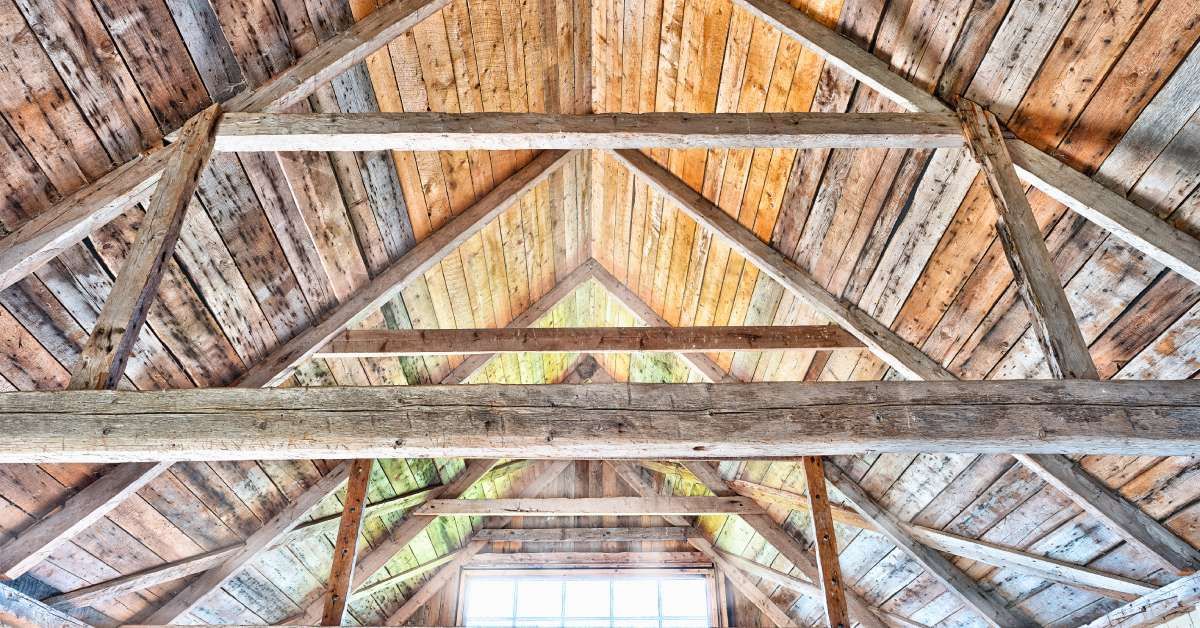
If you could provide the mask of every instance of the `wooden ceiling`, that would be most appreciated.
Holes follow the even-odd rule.
[[[216,153],[206,170],[121,387],[143,390],[227,385],[533,158],[532,151]],[[625,112],[900,111],[897,106],[729,0],[455,0],[291,109],[322,112]],[[1200,224],[1200,3],[1154,0],[795,0],[791,3],[872,52],[903,76],[947,101],[963,95],[990,109],[1016,134],[1195,236]],[[835,295],[858,305],[963,379],[1049,377],[1049,371],[996,234],[991,196],[967,150],[653,150],[650,156],[806,270]],[[0,162],[0,223],[7,232],[152,146],[205,106],[261,84],[375,8],[371,0],[92,0],[0,0]],[[536,325],[556,327],[656,324],[600,282],[589,280],[560,296],[553,289],[592,258],[666,323],[679,326],[818,324],[827,322],[603,153],[581,153],[361,324],[364,329],[504,327],[534,307]],[[1174,578],[1009,456],[932,453],[841,456],[835,462],[897,518],[1160,585]],[[39,598],[239,543],[334,465],[321,461],[180,462],[33,569],[19,585]],[[1200,373],[1200,288],[1035,189],[1029,197],[1096,365],[1104,378],[1185,379]],[[0,294],[0,391],[64,389],[145,212],[139,207],[125,213]],[[308,605],[328,573],[333,533],[299,536],[255,562],[191,616],[199,622],[260,624],[283,621]],[[881,535],[839,525],[842,570],[848,583],[872,604],[926,625],[975,626],[982,620]],[[1083,456],[1080,465],[1189,541],[1200,544],[1199,457]],[[738,381],[875,380],[897,376],[867,350],[720,353],[710,357]],[[959,558],[961,568],[1041,625],[1077,625],[1120,605],[1120,599]],[[105,464],[0,465],[0,533],[15,535],[107,470]],[[426,358],[314,359],[303,365],[286,385],[441,383],[464,358]],[[461,460],[379,460],[367,499],[371,504],[454,478]],[[469,382],[554,383],[569,377],[575,354],[521,354],[494,359]],[[608,354],[595,357],[616,382],[704,381],[683,359],[663,354]],[[786,570],[790,563],[735,516],[701,519],[720,547]],[[473,522],[443,518],[387,566],[397,573],[456,548]],[[163,602],[185,581],[119,596],[76,614],[101,625],[128,621]],[[632,495],[605,465],[580,461],[546,491],[548,495]],[[724,463],[725,476],[803,493],[803,470],[789,462]],[[361,623],[384,621],[414,588],[407,582],[351,602],[352,614]],[[821,602],[772,586],[771,593],[802,624],[820,621]],[[702,493],[691,476],[667,465],[651,476],[665,491]],[[808,513],[776,504],[770,514],[810,543]],[[367,518],[364,539],[373,547],[403,518],[400,511]],[[505,495],[518,463],[472,489],[485,496]],[[413,621],[448,622],[449,600],[441,600]],[[311,516],[337,514],[341,497],[331,495]],[[661,525],[649,517],[620,519],[622,525]],[[742,600],[737,612],[760,619]]]

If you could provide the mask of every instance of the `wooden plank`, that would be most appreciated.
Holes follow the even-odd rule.
[[[1075,503],[1124,539],[1140,549],[1163,568],[1178,575],[1190,574],[1200,569],[1200,552],[1155,519],[1089,474],[1068,458],[1059,456],[1016,454],[1017,460],[1033,469],[1047,482],[1072,498]]]
[[[920,542],[938,550],[995,566],[1008,568],[1054,582],[1058,582],[1094,591],[1113,598],[1129,601],[1153,591],[1154,587],[1141,581],[1104,572],[1088,567],[1037,555],[982,540],[973,539],[927,527],[910,524],[904,524],[910,534]],[[754,498],[761,503],[780,505],[790,509],[809,509],[806,497],[789,491],[740,480],[730,480],[729,485],[739,494]],[[835,522],[864,529],[875,530],[875,526],[852,509],[831,504],[831,513]]]
[[[1195,609],[1200,602],[1200,574],[1194,574],[1171,583],[1126,605],[1117,608],[1087,624],[1085,628],[1127,628],[1158,625],[1170,617]]]
[[[679,149],[785,148],[790,149],[895,147],[900,148],[955,148],[964,145],[956,120],[946,113],[732,113],[710,114],[674,113],[612,113],[581,115],[500,112],[452,114],[423,112],[419,113],[231,113],[225,117],[218,132],[216,151],[238,151],[501,150],[674,148]]]
[[[8,287],[119,215],[134,203],[144,202],[157,183],[163,168],[178,148],[173,144],[150,151],[75,192],[0,240],[0,289]],[[398,0],[381,8],[306,54],[293,66],[254,90],[246,91],[224,103],[225,111],[280,111],[308,97],[315,90],[447,4],[449,0]]]
[[[477,532],[474,539],[492,542],[537,542],[542,543],[611,541],[632,542],[651,542],[686,541],[688,537],[686,529],[678,527],[628,527],[624,528],[529,528],[507,529],[485,529]]]
[[[1200,445],[1200,381],[1158,381],[1015,380],[964,382],[881,382],[712,384],[399,386],[262,389],[220,388],[146,392],[112,391],[8,392],[0,395],[0,462],[104,462],[182,457],[191,460],[278,459],[341,459],[355,457],[524,457],[568,459],[627,458],[768,458],[805,455],[842,455],[864,451],[1004,453],[1088,453],[1188,455]]]
[[[784,610],[780,608],[743,572],[735,565],[720,555],[710,541],[698,535],[688,541],[703,554],[711,559],[718,569],[720,574],[726,577],[740,593],[752,602],[774,625],[782,627],[791,626],[796,624]]]
[[[151,304],[157,293],[166,263],[172,256],[182,228],[184,217],[202,171],[208,162],[221,109],[218,105],[213,105],[188,121],[183,128],[175,150],[166,164],[163,178],[155,189],[135,243],[129,252],[83,349],[69,385],[72,389],[113,389],[121,379],[132,348],[145,322]]]
[[[813,583],[821,582],[819,568],[810,556],[805,545],[768,515],[748,515],[741,518],[767,542],[784,556]],[[713,464],[699,461],[685,463],[684,466],[706,487],[715,494],[728,496],[736,493],[721,476]],[[845,590],[845,594],[848,607],[854,619],[862,625],[871,628],[881,628],[885,625],[875,613],[873,608],[859,595],[855,591]]]
[[[162,625],[174,623],[195,608],[211,594],[223,586],[262,552],[273,546],[285,535],[298,524],[303,517],[324,498],[337,489],[346,481],[349,473],[349,464],[343,462],[294,499],[246,540],[242,548],[219,566],[207,571],[160,606],[146,618],[145,623]]]
[[[548,517],[604,515],[760,514],[762,510],[752,499],[737,497],[672,497],[657,496],[648,498],[620,497],[549,498],[533,499],[474,499],[470,500],[444,499],[430,500],[413,512],[413,516],[543,516]]]
[[[686,214],[724,239],[729,246],[823,316],[831,320],[852,334],[881,359],[910,379],[942,380],[955,379],[951,374],[912,345],[857,307],[834,296],[794,262],[774,249],[732,217],[647,156],[637,151],[619,150],[612,153],[634,173],[676,204]]]
[[[333,551],[333,558],[327,588],[325,593],[322,625],[340,626],[347,606],[357,553],[360,530],[365,514],[365,503],[374,459],[358,459],[350,462],[345,496],[343,500],[343,510]]]
[[[16,579],[46,558],[59,546],[99,520],[124,500],[167,469],[171,462],[150,462],[119,465],[79,491],[58,508],[18,534],[0,547],[0,575],[5,579]]]
[[[649,352],[775,351],[779,350],[861,348],[862,343],[839,327],[828,325],[802,326],[758,326],[662,328],[626,327],[521,328],[436,330],[349,330],[342,332],[316,353],[314,357],[386,357],[408,355],[465,355],[532,352],[602,353]]]
[[[661,316],[648,304],[624,283],[596,262],[593,276],[608,293],[626,307],[637,318],[649,326],[662,328],[672,326]],[[686,353],[679,356],[707,381],[716,382],[736,383],[740,381],[727,373],[708,356],[701,354]]]
[[[460,550],[442,556],[418,566],[378,580],[366,586],[360,587],[349,596],[352,601],[367,597],[376,592],[388,589],[408,580],[418,577],[436,569],[454,559]]]
[[[0,625],[9,626],[15,628],[75,628],[86,627],[90,625],[63,612],[52,608],[8,586],[0,585]]]
[[[967,142],[987,181],[998,216],[997,232],[1014,275],[1014,280],[1025,302],[1035,332],[1049,363],[1051,373],[1058,378],[1075,378],[1098,379],[1098,374],[1081,331],[1066,296],[1062,283],[1032,211],[1023,186],[1019,181],[996,117],[975,103],[962,98],[958,109]]]
[[[356,558],[356,569],[352,579],[351,591],[355,591],[389,562],[413,540],[425,530],[431,520],[424,518],[410,517],[406,518],[391,532],[390,536],[379,543],[369,551],[363,552]],[[449,483],[437,489],[430,497],[457,498],[465,492],[489,471],[497,463],[496,459],[474,459],[468,461],[464,469]],[[298,623],[313,624],[320,619],[323,609],[323,591],[322,596],[314,598],[307,606],[303,614],[289,619],[286,623]]]
[[[516,173],[499,184],[476,202],[413,247],[408,253],[381,272],[318,322],[297,334],[247,371],[236,384],[243,387],[259,387],[276,385],[286,379],[300,363],[307,359],[335,335],[377,309],[422,275],[469,238],[479,232],[493,219],[511,207],[527,192],[570,160],[571,153],[545,151]]]
[[[850,624],[840,567],[837,540],[826,487],[822,458],[815,456],[805,456],[802,461],[806,483],[817,556],[822,595],[824,601],[826,624],[834,628],[849,628]]]
[[[90,606],[126,593],[142,590],[216,567],[235,554],[243,545],[238,544],[158,566],[50,597],[44,600],[45,604],[64,610],[74,607]]]
[[[1019,175],[1040,190],[1149,256],[1195,283],[1200,283],[1200,242],[1092,179],[1020,139],[1013,139],[1006,142]],[[855,43],[809,17],[783,0],[735,0],[736,4],[795,38],[829,62],[908,110],[943,114],[950,109],[936,98],[892,71],[885,62],[864,50]]]
[[[494,568],[517,567],[536,568],[549,567],[604,568],[708,567],[712,565],[711,561],[699,552],[654,551],[604,552],[570,551],[572,552],[515,552],[479,553],[466,565],[471,568]]]
[[[917,562],[930,574],[992,626],[1029,626],[1030,622],[1008,609],[1004,600],[993,592],[984,590],[969,576],[942,555],[920,543],[910,534],[901,521],[881,506],[862,488],[833,464],[825,461],[826,478],[865,518],[873,523],[876,529]]]

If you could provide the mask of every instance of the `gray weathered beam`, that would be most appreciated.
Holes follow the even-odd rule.
[[[1087,624],[1084,628],[1129,628],[1162,625],[1165,620],[1193,610],[1200,604],[1200,574],[1194,574],[1178,580],[1123,606],[1117,608]]]
[[[8,586],[0,584],[0,626],[11,628],[86,628],[90,625],[59,610],[50,607]]]
[[[1200,242],[1144,209],[1055,158],[1019,139],[1006,141],[1020,176],[1047,194],[1160,263],[1196,283],[1200,283]],[[951,110],[938,99],[892,71],[886,63],[826,26],[809,17],[784,0],[735,0],[736,4],[797,40],[829,62],[908,110],[931,113],[946,113]]]
[[[734,586],[737,590],[759,609],[762,614],[776,626],[781,628],[796,625],[796,622],[763,591],[735,564],[725,559],[707,539],[698,534],[688,541],[703,554],[710,558],[718,569],[720,574],[724,575]]]
[[[173,144],[148,152],[71,194],[0,240],[0,289],[10,286],[68,248],[80,242],[95,230],[111,221],[135,203],[144,202],[158,183],[163,167],[178,148]],[[280,111],[306,98],[318,88],[448,4],[450,0],[395,0],[377,10],[303,56],[296,64],[257,88],[243,92],[223,104],[225,111]]]
[[[533,542],[542,543],[615,541],[626,542],[653,542],[686,541],[688,537],[687,529],[677,527],[625,527],[623,528],[540,528],[484,529],[477,532],[474,539],[492,542]]]
[[[146,392],[118,391],[11,392],[0,394],[0,462],[100,462],[175,459],[203,460],[386,457],[523,457],[569,459],[627,458],[769,458],[805,455],[837,455],[873,451],[1009,453],[1109,453],[1125,455],[1188,455],[1200,448],[1200,381],[1138,381],[1030,380],[1026,381],[691,384],[643,384],[326,387],[274,389],[201,389]]]
[[[657,148],[694,149],[776,148],[781,149],[849,148],[927,148],[962,147],[963,141],[954,117],[944,113],[731,113],[703,114],[667,112],[572,115],[544,113],[355,113],[306,114],[284,113],[233,113],[225,118],[219,131],[216,148],[222,151],[507,150]]]
[[[615,497],[474,499],[470,500],[446,499],[430,500],[413,512],[413,516],[498,516],[519,517],[526,516],[551,517],[608,515],[617,516],[721,514],[759,514],[764,511],[751,499],[738,496],[726,497],[677,497],[655,496],[651,497]]]

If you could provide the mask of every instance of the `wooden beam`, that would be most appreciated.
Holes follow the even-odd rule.
[[[524,167],[495,187],[475,203],[418,243],[402,257],[385,269],[318,322],[297,334],[248,370],[236,384],[242,387],[263,387],[277,385],[286,379],[298,365],[309,358],[337,334],[381,306],[464,242],[515,203],[526,193],[567,162],[571,154],[558,151],[547,151],[540,154]]]
[[[590,258],[560,280],[555,286],[520,314],[514,317],[506,327],[510,329],[531,327],[564,299],[574,293],[577,288],[592,277],[593,270],[598,264]],[[463,361],[441,380],[441,384],[454,384],[463,383],[485,367],[495,354],[468,355]]]
[[[390,536],[379,541],[374,548],[360,553],[356,560],[356,568],[351,580],[350,591],[355,591],[389,562],[429,525],[431,519],[408,516],[391,532]],[[449,483],[440,487],[429,495],[430,497],[455,498],[459,497],[488,472],[498,461],[494,459],[476,459],[467,461],[465,468]],[[320,596],[313,599],[307,606],[303,614],[288,619],[284,624],[300,623],[314,626],[323,613],[324,590]]]
[[[688,541],[703,554],[711,559],[718,569],[721,575],[725,576],[739,592],[755,605],[775,626],[784,627],[796,625],[785,610],[776,605],[773,600],[736,566],[720,555],[710,541],[698,534]]]
[[[0,395],[0,463],[85,462],[179,458],[194,460],[349,458],[356,457],[524,457],[561,459],[640,458],[771,458],[863,452],[1088,453],[1187,455],[1200,448],[1200,381],[1148,381],[1020,380],[1016,381],[693,384],[632,384],[327,387],[272,389],[214,388],[147,392],[117,391],[8,392]]]
[[[303,517],[324,498],[337,489],[346,481],[349,471],[349,463],[342,463],[324,476],[289,503],[284,508],[250,536],[236,553],[216,567],[207,571],[168,600],[147,617],[144,623],[165,625],[175,623],[195,608],[209,595],[226,584],[243,568],[258,557],[260,553],[273,546],[285,535],[298,524]]]
[[[1017,453],[1016,458],[1023,464],[1036,471],[1044,480],[1070,497],[1081,508],[1154,560],[1163,568],[1177,575],[1194,574],[1200,567],[1200,552],[1131,502],[1093,477],[1067,457]]]
[[[822,582],[819,568],[810,556],[804,544],[768,515],[749,515],[741,517],[745,522],[786,558],[806,577],[813,583]],[[700,461],[684,462],[685,467],[704,485],[713,493],[720,496],[727,496],[735,494],[712,463]],[[885,625],[875,613],[873,608],[860,596],[852,590],[844,590],[846,601],[853,618],[863,626],[870,628],[883,628]]]
[[[752,499],[740,497],[674,497],[656,496],[646,498],[624,497],[515,499],[474,499],[470,500],[442,499],[430,500],[414,511],[412,515],[428,517],[448,515],[463,516],[534,516],[547,517],[609,515],[628,516],[657,515],[718,514],[756,514],[764,512]]]
[[[686,529],[678,527],[628,527],[626,528],[550,528],[484,529],[477,532],[474,539],[492,542],[536,542],[541,543],[614,541],[629,542],[650,542],[687,541],[688,535]]]
[[[815,599],[822,599],[823,593],[821,587],[791,575],[774,569],[738,555],[717,549],[718,554],[750,576],[760,578],[766,581]],[[874,612],[891,623],[909,628],[928,628],[927,626],[902,616],[875,608]]]
[[[853,305],[837,298],[790,259],[778,252],[731,216],[646,155],[634,150],[619,150],[612,153],[632,172],[678,206],[688,216],[723,239],[731,248],[816,311],[854,335],[882,360],[909,379],[950,380],[955,378],[940,365],[865,312]]]
[[[593,276],[609,293],[626,307],[635,317],[648,326],[662,328],[671,327],[670,323],[663,318],[622,282],[593,260]],[[701,377],[710,382],[739,383],[738,379],[729,374],[706,355],[698,353],[681,353],[680,358],[694,369]]]
[[[4,579],[16,579],[43,560],[62,544],[103,517],[126,498],[170,467],[170,462],[151,462],[119,465],[70,497],[61,506],[19,533],[0,547],[0,576]]]
[[[1129,602],[1156,589],[1146,583],[1087,567],[1033,554],[1009,547],[912,524],[905,524],[906,529],[918,541],[937,550],[963,557],[1091,591]],[[809,506],[805,496],[780,489],[740,480],[730,480],[729,485],[739,494],[753,498],[762,503],[807,510]],[[852,509],[831,503],[831,514],[835,522],[867,530],[878,530],[873,524]]]
[[[430,599],[452,578],[457,575],[462,565],[472,558],[487,546],[488,542],[470,539],[462,550],[417,591],[395,612],[386,620],[385,625],[403,625],[413,613]],[[540,493],[548,486],[572,463],[567,461],[556,461],[541,468],[531,480],[524,482],[522,487],[517,491],[519,498],[530,498]],[[512,519],[505,517],[486,522],[487,527],[501,528],[508,525]],[[410,517],[411,520],[430,519],[421,517]]]
[[[782,149],[853,148],[956,148],[964,143],[955,118],[949,114],[891,113],[729,113],[707,114],[681,113],[611,113],[580,115],[544,113],[418,113],[232,113],[222,123],[217,140],[217,150],[232,151],[508,150],[658,148],[693,149],[775,148]]]
[[[1024,179],[1050,196],[1157,261],[1196,283],[1200,283],[1200,242],[1092,179],[1020,139],[1006,141],[1019,175]],[[886,63],[826,26],[809,17],[783,0],[735,0],[736,4],[800,42],[829,62],[909,111],[945,114],[951,110],[935,97],[892,71]]]
[[[841,573],[836,535],[828,497],[826,490],[822,459],[816,456],[805,456],[802,461],[806,481],[809,506],[813,528],[813,536],[817,555],[822,595],[824,601],[826,624],[832,628],[850,628],[850,623]]]
[[[658,551],[602,552],[569,552],[517,552],[481,553],[476,555],[466,567],[473,568],[563,567],[580,568],[660,568],[664,567],[677,568],[681,567],[696,568],[712,567],[711,561],[699,552]]]
[[[43,628],[52,626],[58,628],[84,628],[90,625],[59,610],[50,607],[8,586],[0,584],[0,626],[15,628]]]
[[[239,543],[232,546],[222,548],[176,561],[167,563],[78,589],[46,598],[43,602],[48,605],[63,610],[78,607],[92,606],[123,594],[141,590],[214,568],[230,558],[242,548],[245,544]]]
[[[1100,378],[1062,286],[1062,282],[1055,267],[1004,142],[999,124],[994,115],[969,100],[962,99],[958,109],[967,143],[988,183],[998,216],[997,232],[1031,319],[1033,328],[1046,356],[1054,378]]]
[[[428,562],[385,578],[380,579],[357,589],[350,596],[351,601],[370,596],[376,592],[393,587],[402,582],[412,579],[430,572],[453,560],[463,550],[460,549],[432,560]]]
[[[342,515],[334,548],[329,580],[324,599],[324,607],[321,624],[327,626],[341,626],[350,591],[351,582],[353,575],[360,531],[365,512],[366,496],[370,480],[373,459],[358,459],[350,462]]]
[[[586,353],[768,351],[800,349],[827,349],[862,348],[862,342],[832,324],[803,326],[687,327],[648,328],[644,327],[451,329],[423,330],[349,330],[342,332],[316,353],[314,357],[393,357],[407,355],[464,355],[531,352]]]
[[[165,166],[165,173],[155,190],[133,245],[99,314],[90,336],[80,353],[80,359],[69,384],[70,389],[114,389],[122,377],[131,350],[140,333],[157,292],[164,269],[173,254],[187,209],[201,174],[208,162],[212,149],[216,125],[221,116],[220,106],[213,105],[188,121],[183,128],[175,149]]]
[[[177,148],[176,143],[148,152],[71,194],[0,240],[0,289],[8,287],[113,219],[135,203],[144,202],[157,184],[163,169]],[[308,97],[315,90],[448,4],[448,0],[395,0],[350,26],[347,30],[323,42],[304,56],[292,67],[255,89],[243,92],[223,104],[224,111],[280,111]]]
[[[1128,604],[1117,608],[1087,624],[1085,628],[1129,628],[1147,626],[1163,625],[1168,618],[1194,610],[1200,603],[1200,574],[1194,574],[1171,583]]]
[[[825,461],[826,479],[858,510],[860,514],[874,525],[876,530],[916,561],[932,576],[940,582],[952,593],[961,599],[966,606],[977,613],[987,624],[995,626],[1027,626],[1029,622],[1008,609],[1004,600],[993,592],[983,590],[978,583],[942,555],[922,544],[912,537],[902,522],[876,502],[870,495],[832,463]]]

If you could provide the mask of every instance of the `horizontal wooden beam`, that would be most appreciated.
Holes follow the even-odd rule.
[[[534,516],[547,517],[601,515],[671,515],[694,514],[760,514],[764,512],[752,499],[741,497],[655,497],[546,498],[472,499],[432,499],[412,513],[417,516],[436,516],[449,515],[472,516]]]
[[[727,149],[738,148],[865,148],[869,147],[922,148],[961,147],[964,142],[954,116],[941,113],[731,113],[709,114],[679,113],[612,113],[581,115],[537,113],[475,113],[457,114],[420,112],[416,113],[336,113],[330,114],[230,113],[219,128],[216,149],[223,151],[270,151],[459,150],[695,148]]]
[[[686,327],[649,328],[645,327],[453,329],[395,330],[346,330],[317,352],[316,357],[391,357],[405,355],[464,355],[529,352],[561,352],[574,353],[770,351],[774,350],[863,348],[863,344],[851,334],[833,325],[804,326]]]
[[[1200,449],[1200,381],[1027,381],[692,384],[641,384],[328,387],[272,389],[219,388],[161,391],[53,391],[0,393],[0,462],[101,462],[176,459],[192,460],[427,457],[595,459],[646,458],[768,458],[859,453],[863,451],[1017,453],[1107,453],[1127,455],[1187,455]]]
[[[551,567],[591,567],[598,568],[665,567],[708,567],[712,564],[701,552],[547,552],[485,553],[478,554],[465,566],[472,568]]]
[[[349,457],[539,457],[564,460],[711,457],[768,457],[853,454],[862,451],[961,451],[965,453],[1085,453],[1135,455],[1186,455],[1200,449],[1200,381],[1169,382],[1005,381],[985,382],[884,382],[697,384],[475,385],[468,387],[407,387],[251,389],[230,388],[148,391],[102,390],[22,391],[0,394],[0,462],[49,462],[169,460],[345,459]]]
[[[492,542],[540,542],[544,543],[613,541],[630,542],[657,542],[676,541],[685,542],[688,538],[688,529],[679,527],[630,527],[626,528],[546,528],[482,529],[472,538]]]

